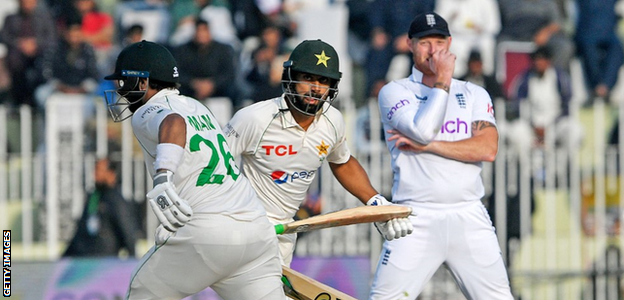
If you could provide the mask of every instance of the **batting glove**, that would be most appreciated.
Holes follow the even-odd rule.
[[[169,171],[157,173],[154,179],[154,187],[147,195],[151,209],[166,230],[171,232],[175,232],[180,228],[190,221],[192,214],[192,210],[186,201],[179,197],[172,182],[173,173]]]
[[[413,226],[411,222],[408,217],[403,218],[397,218],[384,222],[374,222],[375,226],[379,232],[385,239],[389,241],[403,237],[413,232]],[[384,197],[378,194],[367,201],[366,205],[371,206],[394,205]]]

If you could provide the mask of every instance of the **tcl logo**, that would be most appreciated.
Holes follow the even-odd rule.
[[[265,149],[265,155],[269,156],[272,155],[282,156],[289,155],[294,155],[298,153],[293,149],[293,145],[276,145],[278,146],[270,145],[264,145],[266,146],[261,146],[261,148]]]

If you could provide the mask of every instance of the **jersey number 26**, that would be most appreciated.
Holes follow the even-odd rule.
[[[232,155],[223,146],[228,144],[222,134],[217,134],[217,141],[219,148],[218,152],[213,142],[204,138],[198,134],[195,134],[190,140],[189,148],[191,152],[201,151],[200,144],[202,143],[209,147],[212,153],[208,165],[203,170],[199,176],[197,181],[196,186],[202,186],[208,184],[222,184],[225,177],[223,174],[215,174],[218,165],[221,161],[219,154],[220,153],[223,158],[223,162],[227,170],[227,174],[235,181],[239,177],[240,173]]]

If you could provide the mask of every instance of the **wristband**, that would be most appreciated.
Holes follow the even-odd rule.
[[[451,88],[447,85],[441,82],[435,82],[433,85],[434,88],[438,88],[443,90],[449,93],[450,89]]]
[[[157,145],[156,150],[156,159],[154,162],[154,171],[158,171],[160,169],[165,169],[169,170],[174,173],[181,162],[182,162],[184,153],[184,148],[176,144],[168,143],[162,143]]]

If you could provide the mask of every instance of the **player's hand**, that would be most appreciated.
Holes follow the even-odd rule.
[[[158,219],[165,229],[171,232],[175,232],[180,228],[190,221],[192,214],[192,210],[186,201],[179,197],[172,182],[173,173],[169,171],[157,173],[154,179],[154,187],[147,195],[150,206]]]
[[[433,54],[429,60],[429,67],[432,72],[436,75],[436,82],[440,82],[450,86],[452,78],[453,73],[455,68],[456,55],[446,49],[442,49],[433,53]]]
[[[408,217],[403,218],[398,218],[392,219],[386,222],[374,222],[374,224],[377,229],[384,238],[389,241],[400,238],[400,237],[404,237],[413,232],[413,226],[411,222]],[[384,197],[378,194],[367,201],[367,205],[370,206],[394,205]],[[415,215],[414,213],[411,214]]]
[[[169,238],[173,236],[176,233],[166,230],[164,226],[161,223],[161,225],[157,227],[154,234],[154,238],[155,244],[160,246],[167,242]]]
[[[424,145],[417,142],[409,138],[398,131],[398,130],[392,129],[387,131],[388,134],[390,134],[388,141],[395,141],[395,147],[402,151],[410,151],[418,153],[426,152],[428,148],[426,147],[429,145]]]

